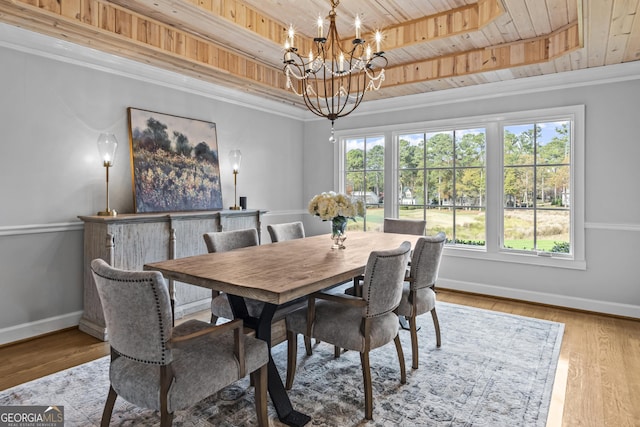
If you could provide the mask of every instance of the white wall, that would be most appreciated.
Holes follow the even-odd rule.
[[[82,310],[82,225],[77,215],[92,215],[105,208],[105,171],[98,157],[96,139],[102,131],[114,132],[119,141],[115,164],[110,173],[110,206],[121,213],[133,212],[133,199],[126,108],[133,107],[215,122],[217,130],[224,207],[233,205],[233,177],[228,160],[228,151],[238,148],[244,153],[238,180],[238,195],[248,197],[248,207],[269,210],[263,224],[301,219],[302,204],[303,121],[299,118],[301,110],[211,85],[5,25],[0,23],[0,174],[0,336],[0,344],[77,324]],[[258,108],[247,108],[253,102]]]
[[[585,137],[585,175],[586,270],[575,270],[464,258],[457,256],[455,250],[445,250],[441,268],[439,286],[449,288],[635,317],[640,317],[640,279],[634,267],[639,255],[638,244],[640,240],[640,199],[637,187],[640,180],[640,131],[638,125],[640,106],[640,63],[636,62],[607,70],[591,70],[446,91],[370,105],[364,104],[350,116],[336,121],[336,131],[364,130],[380,126],[564,106],[585,105],[586,114]],[[304,195],[308,199],[319,192],[334,188],[333,176],[328,175],[337,168],[333,145],[327,142],[329,124],[325,121],[314,121],[305,126],[305,180]],[[313,218],[308,218],[305,224],[313,225]]]

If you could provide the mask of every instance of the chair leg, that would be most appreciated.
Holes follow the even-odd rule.
[[[112,413],[117,396],[117,394],[111,385],[110,387],[106,403],[103,412],[101,423],[101,427],[107,427],[109,426]]]
[[[160,426],[163,427],[172,427],[172,423],[174,414],[169,412],[165,410],[161,410],[161,421]]]
[[[160,365],[160,405],[161,427],[172,427],[173,413],[168,412],[168,399],[169,389],[174,377],[173,375],[173,371],[170,365]]]
[[[306,336],[303,336],[304,341],[305,345],[306,353],[309,357],[310,356],[312,355],[311,338]]]
[[[406,370],[404,356],[399,335],[395,336],[394,341],[396,348],[398,356],[401,374],[401,384],[406,384]]]
[[[290,390],[292,386],[294,380],[297,361],[297,334],[287,330],[287,362],[286,385],[286,390]]]
[[[416,316],[409,317],[410,329],[411,342],[412,350],[412,369],[418,369],[418,341],[416,320]]]
[[[373,419],[372,386],[372,381],[371,377],[369,356],[368,352],[360,353],[364,384],[365,402],[365,417],[368,421]]]
[[[265,427],[269,425],[269,422],[267,412],[267,366],[266,364],[257,370],[251,373],[251,378],[255,386],[255,402],[258,426]]]
[[[431,310],[431,313],[434,324],[436,335],[436,343],[438,348],[441,347],[441,336],[439,323],[435,307]]]

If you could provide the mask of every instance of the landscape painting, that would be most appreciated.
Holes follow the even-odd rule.
[[[129,107],[128,112],[131,161],[135,212],[140,213],[222,209],[222,201],[218,155],[216,125],[215,123],[138,109]]]

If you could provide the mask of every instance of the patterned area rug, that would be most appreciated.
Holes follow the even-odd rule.
[[[374,421],[364,421],[364,398],[359,354],[348,350],[337,359],[333,358],[333,347],[325,343],[315,344],[313,356],[306,356],[301,338],[299,342],[297,374],[290,396],[295,409],[312,416],[311,426],[545,426],[564,327],[563,324],[439,302],[437,307],[442,333],[442,348],[436,348],[434,332],[430,314],[419,317],[420,368],[411,370],[411,349],[408,331],[400,331],[407,367],[407,383],[401,386],[397,357],[393,343],[371,352],[374,405]],[[0,392],[0,405],[64,405],[66,426],[98,426],[108,390],[108,357],[97,360]],[[247,380],[243,380],[188,410],[177,412],[173,425],[192,426],[250,426],[256,423],[253,394]],[[111,425],[152,426],[159,424],[159,417],[152,411],[139,409],[118,398]],[[282,375],[286,373],[286,342],[274,348],[274,358]],[[269,404],[269,415],[272,426],[281,426],[273,407]]]

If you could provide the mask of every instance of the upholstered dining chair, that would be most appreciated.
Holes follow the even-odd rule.
[[[420,235],[425,235],[426,220],[399,219],[391,218],[384,218],[383,225],[383,232],[388,233]],[[360,296],[361,289],[360,282],[365,278],[361,275],[354,278],[354,287],[348,291],[357,296]],[[400,321],[402,328],[408,329],[408,324],[406,324],[406,320],[401,318]]]
[[[384,218],[383,225],[383,231],[386,233],[406,234],[417,235],[425,235],[426,220],[399,219],[391,218]]]
[[[245,247],[256,246],[259,244],[257,230],[252,228],[219,232],[204,233],[204,238],[207,248],[210,253],[217,252],[224,252]],[[211,307],[211,323],[216,323],[219,317],[230,319],[234,318],[233,312],[227,294],[213,291],[216,295],[212,298]],[[287,314],[300,308],[306,305],[306,298],[304,297],[287,303],[278,308],[275,312],[272,320],[272,324],[280,321],[284,322],[284,319]],[[244,298],[247,309],[248,316],[259,318],[264,307],[264,303],[260,301],[248,298]],[[277,334],[272,334],[272,346],[278,344],[286,339],[284,332]],[[306,340],[307,345],[310,347],[310,340]],[[284,331],[284,327],[275,329]]]
[[[255,228],[217,232],[204,233],[203,237],[209,253],[220,252],[224,252],[240,248],[259,245],[259,239],[257,231]],[[219,317],[230,319],[234,318],[230,304],[227,295],[216,290],[212,290],[211,314],[211,323],[215,324]],[[253,317],[258,317],[263,307],[263,303],[255,300],[245,299],[249,315]]]
[[[118,396],[135,405],[160,411],[161,426],[171,426],[175,411],[187,408],[212,395],[250,373],[255,389],[255,399],[258,425],[267,427],[267,365],[269,358],[268,348],[264,341],[244,335],[242,321],[236,321],[216,326],[196,320],[191,320],[174,327],[168,287],[160,272],[127,271],[113,268],[101,259],[96,259],[91,262],[92,273],[103,309],[111,350],[110,373],[110,387],[100,426],[108,427],[115,402]]]
[[[383,225],[383,231],[386,233],[406,234],[417,235],[425,235],[426,220],[421,220],[388,218],[384,218]],[[400,324],[403,329],[411,329],[405,316],[399,316],[399,320]]]
[[[292,223],[271,224],[267,225],[267,229],[270,235],[272,243],[289,240],[301,238],[305,237],[304,227],[302,222],[290,222]]]
[[[435,286],[438,276],[441,259],[446,237],[444,233],[440,232],[434,236],[421,237],[416,243],[411,260],[410,273],[405,282],[400,303],[395,312],[400,316],[405,316],[408,320],[412,346],[412,369],[418,369],[418,343],[416,317],[427,312],[431,312],[436,334],[436,347],[441,347],[441,337],[439,323],[436,312],[436,299]]]
[[[309,296],[308,307],[294,312],[286,317],[288,350],[286,388],[291,389],[295,374],[297,354],[297,335],[302,334],[307,337],[315,338],[338,347],[359,352],[363,372],[365,399],[365,417],[369,420],[373,419],[373,401],[369,354],[372,350],[394,341],[400,365],[400,381],[403,385],[406,381],[404,357],[398,333],[400,329],[395,311],[402,295],[402,287],[411,248],[410,242],[403,242],[398,248],[384,251],[375,251],[370,254],[365,270],[362,298],[341,294],[315,293]]]

